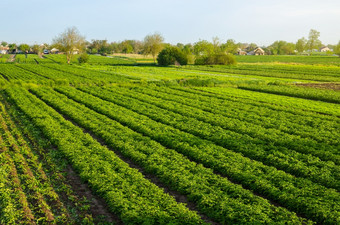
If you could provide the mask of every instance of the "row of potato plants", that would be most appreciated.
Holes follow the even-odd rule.
[[[93,70],[83,67],[66,65],[54,64],[45,64],[42,66],[49,68],[50,68],[64,72],[81,77],[86,78],[88,78],[92,80],[98,84],[103,83],[101,84],[106,84],[120,82],[128,82],[132,80],[137,80],[137,78],[133,78],[115,73],[113,74],[100,71]]]
[[[248,70],[255,71],[271,72],[280,73],[285,73],[304,76],[311,76],[309,75],[317,76],[321,78],[325,77],[339,77],[339,73],[340,71],[338,67],[313,66],[307,65],[284,65],[280,64],[276,65],[256,65],[246,64],[242,64],[235,67],[233,68],[237,70],[241,70],[250,71]]]
[[[82,84],[88,85],[95,84],[97,83],[92,79],[85,77],[84,77],[70,73],[46,67],[39,65],[29,65],[25,64],[25,65],[20,64],[16,66],[18,66],[24,69],[41,75],[53,80],[57,84],[61,83],[73,85]]]
[[[321,150],[327,149],[327,151],[336,152],[339,144],[339,136],[336,127],[336,123],[328,122],[334,126],[333,132],[330,132],[332,126],[328,126],[324,133],[320,131],[321,127],[312,128],[308,126],[298,126],[302,130],[299,135],[294,135],[294,132],[286,132],[292,129],[290,123],[288,126],[280,123],[280,129],[270,127],[266,127],[262,125],[264,119],[261,115],[258,124],[254,123],[252,118],[248,121],[244,121],[245,116],[249,116],[249,112],[240,109],[235,112],[231,112],[237,107],[241,107],[236,104],[229,104],[224,101],[223,104],[213,104],[211,99],[207,102],[188,99],[186,95],[175,95],[169,93],[167,88],[166,93],[159,92],[159,88],[154,89],[150,88],[143,88],[135,87],[130,90],[120,88],[121,91],[126,90],[128,94],[133,94],[135,91],[141,94],[136,96],[145,101],[151,101],[161,107],[180,113],[184,110],[191,109],[184,114],[218,126],[241,133],[247,134],[252,137],[255,137],[281,145],[292,148],[297,148],[297,152],[301,150],[301,146],[316,148],[318,149],[317,153]],[[306,117],[295,116],[296,118],[291,118],[295,115],[290,115],[291,120],[299,121],[301,125],[308,122],[302,122],[303,119],[307,120]],[[271,114],[271,118],[275,118],[280,121],[283,119]],[[304,134],[303,130],[308,129],[308,133]],[[319,119],[320,124],[325,121]],[[316,131],[320,132],[315,136]],[[233,115],[233,117],[228,116],[228,114]],[[162,99],[162,101],[157,101],[158,99]],[[309,120],[315,121],[315,118]],[[270,112],[266,114],[270,116]],[[308,137],[312,135],[312,139]],[[322,136],[322,138],[318,138],[318,136]],[[326,140],[326,142],[322,142],[322,140]],[[213,107],[214,112],[211,112]],[[244,116],[240,118],[243,113]]]
[[[252,69],[260,71],[264,71],[268,70],[272,71],[285,72],[297,74],[313,75],[324,76],[322,75],[329,76],[339,77],[339,74],[340,70],[338,66],[322,66],[310,65],[306,65],[276,64],[277,65],[269,64],[256,65],[246,64],[241,65],[243,64],[237,66],[238,69],[243,69],[247,70]]]
[[[16,168],[12,159],[8,153],[8,149],[1,135],[0,136],[0,145],[1,149],[0,154],[0,214],[0,224],[15,224],[20,222],[29,223],[34,222],[34,217],[28,205],[28,202],[25,194],[22,189],[20,181],[18,177]]]
[[[29,72],[17,67],[16,65],[10,64],[1,64],[0,67],[0,72],[4,78],[5,77],[8,81],[12,82],[15,81],[30,82],[40,84],[46,84],[50,82],[49,80],[43,77]]]
[[[95,97],[69,88],[58,88],[57,90],[65,94],[69,97],[121,123],[142,134],[150,137],[165,146],[173,149],[193,160],[222,174],[235,181],[241,183],[243,187],[250,189],[264,196],[281,204],[289,209],[307,216],[307,217],[319,222],[332,224],[337,222],[338,218],[337,212],[340,205],[337,203],[340,197],[338,192],[333,189],[329,189],[303,178],[298,178],[269,166],[263,165],[263,163],[251,160],[243,155],[215,145],[211,142],[193,135],[155,121],[145,116],[120,106],[123,102],[116,100],[116,96],[112,97],[101,89],[81,89],[101,98]],[[132,108],[133,102],[124,102],[125,105],[130,104]],[[134,108],[139,107],[139,105],[133,105]],[[176,120],[176,118],[169,117],[169,119]],[[109,101],[100,100],[102,98]]]
[[[50,89],[40,89],[31,90],[35,94],[62,113],[69,117],[81,126],[91,131],[104,140],[106,144],[117,150],[140,165],[147,171],[156,175],[160,180],[173,189],[187,195],[190,200],[196,203],[200,211],[217,221],[223,224],[236,223],[273,223],[277,222],[282,223],[286,221],[293,223],[298,223],[302,221],[293,214],[283,208],[272,205],[266,200],[261,198],[242,188],[242,186],[235,184],[224,178],[218,175],[214,174],[212,170],[204,167],[191,161],[182,155],[171,149],[168,149],[149,138],[124,126],[118,122],[94,111],[74,101],[69,99],[64,95],[54,92]],[[67,89],[77,95],[77,90]],[[132,119],[130,115],[125,114],[126,119]],[[106,108],[105,104],[100,107]],[[93,102],[90,97],[89,102]]]
[[[243,102],[238,102],[225,99],[220,99],[209,96],[205,96],[198,93],[191,93],[164,87],[150,87],[146,88],[140,87],[133,89],[144,93],[153,93],[153,95],[161,97],[163,99],[169,100],[193,107],[219,115],[240,120],[254,124],[270,129],[276,129],[288,134],[299,135],[299,136],[330,144],[338,144],[340,137],[334,124],[335,121],[326,121],[321,118],[310,117],[308,114],[304,115],[296,115],[291,113],[259,106],[250,105]]]
[[[174,198],[163,192],[163,190],[144,178],[142,174],[135,169],[131,168],[111,151],[92,138],[90,135],[86,134],[78,127],[67,121],[59,114],[26,90],[17,88],[8,88],[6,92],[13,104],[14,104],[31,119],[34,124],[39,127],[46,136],[64,155],[71,163],[73,167],[84,181],[88,182],[93,190],[105,199],[112,212],[120,216],[121,220],[126,224],[161,224],[168,223],[179,224],[183,221],[187,221],[188,224],[199,224],[203,223],[199,216],[194,212],[186,208],[185,205],[176,202]]]
[[[310,100],[286,96],[276,95],[245,90],[234,88],[218,88],[203,87],[185,88],[175,87],[174,85],[173,89],[179,90],[183,92],[193,93],[205,96],[216,98],[222,100],[232,101],[245,104],[252,106],[256,106],[290,113],[294,115],[309,116],[307,117],[320,118],[326,121],[339,121],[340,109],[338,105],[330,103]]]
[[[88,64],[103,65],[131,65],[137,63],[133,59],[126,57],[112,56],[108,57],[95,55],[89,55],[89,59]],[[45,55],[45,58],[38,61],[41,63],[66,63],[66,55],[50,54],[49,55]],[[71,63],[78,64],[78,62],[77,57],[76,57],[72,59]]]
[[[2,106],[2,116],[0,116],[1,131],[2,132],[8,147],[5,149],[5,153],[16,171],[16,175],[18,176],[18,181],[16,182],[20,187],[23,192],[20,194],[25,196],[27,203],[24,207],[25,207],[23,216],[24,220],[29,219],[29,222],[59,222],[65,220],[67,210],[60,201],[58,196],[54,190],[44,170],[42,169],[37,157],[33,153],[31,149],[24,140],[19,132],[14,125]],[[8,216],[4,216],[5,223],[13,224],[18,223],[21,219],[13,220],[8,220]],[[12,207],[13,212],[17,210]]]
[[[340,93],[334,90],[326,90],[302,87],[290,86],[265,85],[242,85],[238,88],[242,89],[261,92],[289,96],[307,99],[316,100],[339,104],[340,102]]]
[[[70,174],[69,172],[71,168],[61,152],[57,151],[55,147],[51,145],[50,141],[46,139],[39,129],[33,125],[31,120],[12,104],[8,103],[2,95],[0,101],[2,101],[6,107],[6,110],[12,119],[6,118],[10,122],[10,126],[18,128],[10,131],[15,133],[15,137],[20,146],[27,146],[28,145],[39,159],[39,165],[36,166],[36,170],[44,170],[46,174],[45,178],[50,182],[54,190],[59,195],[59,199],[53,203],[58,207],[62,207],[62,215],[56,215],[55,205],[52,209],[55,219],[54,223],[63,224],[96,224],[110,220],[111,219],[101,213],[92,214],[95,207],[91,205],[94,200],[88,194],[84,195],[85,190],[81,187],[77,187],[78,181],[74,183],[69,181],[75,179],[74,171]],[[12,124],[15,120],[15,125]],[[34,158],[31,155],[30,158]]]
[[[243,56],[235,55],[237,62],[248,63],[281,63],[298,63],[308,65],[340,65],[340,58],[335,56],[315,55],[308,55],[310,56],[302,55],[269,55],[255,56],[249,55]]]
[[[247,75],[252,76],[271,77],[280,78],[284,78],[313,81],[326,82],[340,82],[340,77],[333,73],[324,75],[322,74],[304,73],[292,71],[291,72],[287,71],[278,70],[274,70],[269,67],[263,66],[264,65],[259,66],[243,65],[244,66],[228,67],[220,67],[214,66],[216,67],[194,66],[186,67],[187,69],[203,71],[217,72],[221,73],[232,74]]]
[[[251,124],[245,124],[241,121],[234,121],[231,119],[211,114],[207,115],[194,108],[185,107],[179,104],[173,104],[165,100],[127,90],[120,88],[115,88],[112,93],[103,91],[103,95],[110,95],[110,98],[114,98],[117,103],[136,112],[147,116],[152,119],[171,126],[181,130],[211,141],[215,144],[243,154],[252,159],[257,160],[300,177],[305,177],[323,185],[340,190],[340,168],[332,162],[321,161],[320,159],[309,154],[314,152],[325,151],[330,147],[321,145],[314,148],[307,143],[313,140],[306,140],[294,139],[290,136],[279,134],[273,130],[267,130]],[[205,118],[209,118],[209,123],[207,123]],[[254,130],[259,131],[254,135]],[[280,140],[281,135],[284,139]],[[214,119],[213,123],[210,122]]]
[[[28,55],[22,54],[16,54],[15,61],[17,63],[31,64],[35,64],[36,66],[38,59],[40,59],[38,55],[34,54],[26,54]]]

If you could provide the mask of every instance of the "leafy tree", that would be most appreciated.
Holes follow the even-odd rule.
[[[41,46],[36,44],[32,46],[32,49],[33,53],[39,55],[40,57],[43,51],[43,46]]]
[[[296,48],[296,44],[294,43],[289,42],[285,44],[282,48],[282,49],[284,53],[284,54],[289,55],[295,54],[295,52],[294,52]]]
[[[232,54],[236,54],[238,50],[239,46],[233,39],[228,39],[226,43],[222,44],[221,47],[222,51],[228,53]]]
[[[176,45],[179,49],[183,50],[184,46],[185,45],[181,43],[177,43]]]
[[[26,52],[26,53],[30,50],[30,46],[27,44],[22,44],[19,46],[19,50],[23,51],[21,52]]]
[[[93,54],[97,54],[98,53],[104,55],[104,54],[108,54],[112,53],[112,49],[107,40],[92,40],[92,41],[88,46],[89,52]]]
[[[97,54],[98,53],[98,49],[97,48],[93,48],[90,50],[91,54]]]
[[[285,41],[281,40],[280,41],[276,41],[271,45],[269,46],[269,50],[275,55],[287,55],[294,54],[295,46],[295,44],[293,43],[289,43]]]
[[[83,53],[78,57],[78,61],[80,64],[85,63],[87,63],[89,59],[89,55],[88,54],[84,52],[85,53]]]
[[[213,40],[212,43],[214,47],[214,53],[221,52],[221,42],[219,38],[217,37],[213,37],[212,40]]]
[[[257,44],[253,43],[249,44],[246,48],[247,53],[248,52],[253,51],[258,47]]]
[[[305,51],[307,46],[307,39],[303,37],[303,38],[298,39],[298,41],[296,43],[296,50],[300,53]]]
[[[2,40],[1,45],[5,47],[6,45],[7,47],[8,43],[4,41],[3,42]]]
[[[136,54],[140,54],[142,51],[143,47],[143,43],[141,41],[137,40],[128,40],[133,49],[133,51],[132,52]]]
[[[334,53],[338,55],[340,58],[340,40],[338,43],[334,48]]]
[[[199,56],[201,57],[196,58],[195,63],[197,65],[232,65],[236,64],[236,60],[234,55],[228,54],[221,52],[223,53],[217,53],[209,55]]]
[[[12,44],[8,44],[9,50],[10,54],[11,53],[15,50],[17,49],[17,45],[14,43]]]
[[[72,28],[67,28],[65,31],[55,38],[53,40],[53,45],[60,50],[66,53],[67,62],[69,65],[74,55],[75,50],[76,51],[80,51],[81,52],[85,47],[85,39],[80,33],[76,27],[70,27]]]
[[[163,43],[164,39],[162,35],[158,33],[155,33],[151,35],[147,35],[144,39],[143,48],[143,54],[148,55],[150,55],[151,54],[154,60],[155,63],[156,61],[156,55],[161,51],[163,47]]]
[[[320,34],[321,33],[316,30],[312,29],[311,29],[309,33],[309,38],[307,44],[309,50],[312,51],[313,49],[317,49],[321,47],[322,45],[321,41],[319,40]]]
[[[214,54],[215,47],[214,44],[211,43],[205,40],[201,40],[201,41],[195,43],[194,46],[194,53],[196,56],[197,57],[205,55],[209,55]]]
[[[184,45],[184,46],[182,50],[186,55],[191,55],[193,53],[194,49],[192,45],[193,44],[188,44]]]
[[[122,47],[122,52],[126,54],[131,53],[132,53],[134,49],[133,48],[131,39],[130,41],[128,40],[126,40],[121,43]]]
[[[182,52],[178,47],[172,46],[168,46],[162,50],[159,54],[157,58],[158,64],[162,66],[175,65],[177,61],[180,65],[187,65],[188,61],[187,55]]]

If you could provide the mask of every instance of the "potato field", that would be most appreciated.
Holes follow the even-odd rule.
[[[13,62],[0,59],[0,224],[281,224],[340,224],[340,58],[327,56],[292,56],[288,57],[270,56],[239,56],[237,66],[185,66],[159,67],[149,63],[138,63],[129,57],[116,57],[90,56],[88,64],[79,64],[75,61],[67,66],[63,55],[47,55],[43,58],[33,55],[18,55]]]

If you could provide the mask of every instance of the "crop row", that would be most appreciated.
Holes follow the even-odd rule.
[[[220,67],[214,66],[216,67],[194,66],[186,67],[186,69],[215,72],[230,74],[240,75],[255,76],[267,77],[284,78],[292,79],[305,80],[325,82],[340,82],[340,77],[332,74],[326,75],[315,74],[315,75],[311,74],[297,73],[277,70],[273,70],[264,66],[264,68],[260,67],[256,67],[247,65],[248,66],[234,67]]]
[[[38,55],[34,54],[30,54],[26,55],[22,54],[17,54],[15,58],[15,62],[17,63],[32,64],[37,64],[37,62],[39,59]]]
[[[246,70],[259,71],[268,72],[289,73],[297,75],[311,75],[323,77],[325,76],[332,77],[339,77],[340,68],[336,67],[322,66],[300,65],[296,65],[274,64],[265,65],[240,64],[233,68],[237,70]],[[219,68],[227,68],[223,66],[222,66]]]
[[[308,99],[316,100],[339,104],[340,102],[340,93],[333,90],[325,90],[309,88],[300,87],[288,86],[271,86],[265,85],[267,86],[259,85],[248,85],[246,86],[239,86],[239,88],[247,90],[269,93],[288,96],[303,98]]]
[[[305,140],[299,136],[288,134],[298,132],[303,136],[311,136],[318,141],[309,140],[302,145],[312,145],[313,147],[317,146],[318,150],[326,148],[328,152],[335,147],[324,143],[317,143],[324,139],[336,146],[339,144],[339,140],[336,123],[319,119],[318,120],[318,127],[311,127],[307,125],[310,121],[317,122],[315,118],[311,118],[293,115],[290,114],[288,121],[290,120],[295,123],[282,124],[282,113],[264,108],[258,107],[258,111],[265,112],[268,116],[267,118],[262,115],[258,117],[259,121],[257,124],[254,118],[257,115],[254,108],[250,114],[245,107],[240,108],[240,104],[224,101],[222,102],[215,99],[204,99],[207,101],[196,101],[186,96],[191,95],[186,93],[179,95],[175,94],[173,95],[168,93],[173,90],[165,88],[141,88],[137,87],[130,89],[146,95],[145,97],[149,96],[156,101],[158,105],[162,105],[163,101],[157,101],[159,98],[166,101],[168,106],[173,110],[179,113],[183,110],[187,109],[191,109],[191,112],[185,112],[185,114],[199,119],[206,122],[221,126],[227,129],[249,134],[251,136],[262,137],[271,142],[282,142],[286,146],[290,145],[284,142],[294,139],[298,143]],[[272,128],[271,123],[275,119],[280,125],[276,128]],[[300,123],[305,125],[299,126],[299,132],[290,126]],[[269,122],[267,127],[264,126],[266,118]],[[307,135],[302,131],[308,129]],[[319,132],[317,137],[315,134],[316,130]],[[216,104],[212,107],[214,100],[216,101]],[[166,93],[159,92],[159,90],[165,91]],[[211,112],[213,107],[215,112]],[[148,98],[141,100],[150,100]],[[323,147],[318,145],[326,145]],[[247,116],[249,117],[247,122]],[[321,124],[325,126],[320,126]]]
[[[187,195],[189,199],[197,204],[200,210],[210,217],[223,224],[227,223],[264,222],[264,223],[290,221],[294,223],[298,221],[295,216],[282,208],[277,208],[265,200],[244,189],[239,185],[234,184],[226,179],[215,174],[211,170],[192,162],[182,155],[171,149],[167,149],[158,143],[136,132],[105,116],[95,112],[75,102],[60,94],[47,89],[35,89],[32,91],[43,100],[63,113],[82,126],[104,139],[105,143],[120,151],[127,157],[132,159],[147,171],[154,174],[173,189]],[[129,115],[126,115],[127,119],[131,119]]]
[[[238,62],[247,63],[262,63],[266,62],[275,63],[279,62],[282,63],[300,63],[308,65],[308,64],[315,65],[321,65],[319,64],[326,65],[340,65],[340,61],[339,57],[333,56],[316,56],[312,55],[312,56],[297,55],[293,56],[289,55],[274,55],[252,56],[238,56],[237,54],[236,58]]]
[[[66,120],[59,114],[25,90],[23,89],[13,88],[5,90],[6,92],[15,105],[29,117],[35,125],[36,124],[55,146],[67,157],[74,167],[80,174],[81,178],[89,183],[93,190],[102,196],[107,202],[112,211],[120,216],[123,222],[127,224],[139,224],[143,223],[154,224],[163,224],[165,221],[177,224],[181,221],[187,221],[188,224],[200,224],[202,222],[197,214],[189,210],[182,204],[178,204],[173,198],[166,194],[159,188],[144,178],[143,175],[136,170],[131,168],[111,151],[101,145],[90,136],[88,134],[84,134],[82,130]]]
[[[299,153],[288,148],[284,145],[280,146],[275,145],[274,140],[263,140],[257,136],[253,138],[246,134],[241,134],[221,128],[221,126],[212,125],[196,119],[192,117],[201,113],[193,108],[187,108],[180,106],[171,107],[171,104],[165,103],[165,101],[160,101],[150,96],[144,96],[140,93],[135,94],[132,92],[123,91],[119,88],[114,90],[115,93],[105,90],[88,89],[84,88],[85,91],[120,105],[140,114],[147,116],[152,119],[159,122],[176,128],[180,130],[200,137],[213,142],[213,146],[218,145],[240,153],[252,159],[260,161],[267,165],[275,166],[277,168],[293,174],[300,177],[305,177],[328,187],[340,189],[339,176],[340,171],[339,167],[332,162],[328,162],[322,161],[316,157]],[[307,147],[303,149],[299,149],[301,152],[306,151],[310,152],[314,150]],[[167,110],[167,108],[176,109],[177,113]],[[218,120],[222,123],[225,119],[222,117]],[[340,158],[332,154],[333,158]],[[239,123],[241,122],[234,122],[230,125]],[[240,124],[237,128],[243,128]],[[246,128],[250,128],[250,126],[242,126]],[[271,136],[267,134],[266,137],[270,138]],[[316,152],[321,154],[323,151]]]
[[[5,77],[8,81],[13,82],[17,81],[30,82],[41,84],[49,83],[50,81],[44,77],[40,76],[37,75],[19,68],[15,65],[11,64],[1,64],[0,67],[0,73],[1,73],[3,77]]]
[[[245,187],[250,189],[280,203],[286,207],[297,212],[302,213],[310,218],[326,223],[330,223],[334,222],[334,214],[340,206],[335,203],[339,197],[335,190],[325,188],[306,179],[301,178],[297,178],[269,166],[266,166],[259,162],[253,161],[245,157],[240,154],[215,145],[208,141],[166,125],[155,121],[147,117],[134,112],[116,104],[110,103],[115,102],[115,98],[108,95],[101,94],[103,90],[96,92],[92,90],[92,94],[96,95],[111,102],[104,101],[99,98],[72,89],[62,88],[56,89],[69,97],[121,123],[142,134],[150,137],[165,146],[173,149],[202,164],[215,170],[240,183]],[[175,121],[176,118],[169,117]],[[325,214],[324,211],[331,212]],[[315,214],[315,210],[319,212]]]
[[[246,104],[252,106],[257,106],[290,113],[294,115],[309,116],[309,117],[320,118],[331,121],[339,120],[340,114],[340,109],[338,105],[330,103],[317,101],[310,101],[310,100],[292,97],[276,95],[272,95],[265,93],[243,90],[235,88],[221,88],[199,87],[190,88],[170,87],[172,88],[186,92],[193,93],[205,96],[216,98],[222,100],[234,101],[234,102]]]
[[[6,188],[12,187],[12,190],[16,190],[19,192],[12,195],[13,199],[18,199],[22,206],[13,207],[9,210],[4,210],[5,215],[0,223],[15,224],[22,220],[26,222],[34,223],[35,221],[56,222],[64,221],[67,217],[67,210],[61,202],[58,195],[54,190],[51,183],[37,158],[20,134],[4,110],[4,108],[1,104],[2,114],[0,117],[1,129],[6,145],[4,148],[3,156],[8,160],[7,165],[4,169],[11,174],[13,180],[9,179],[8,182],[2,184],[4,188],[4,192],[0,191],[2,194],[6,194]],[[22,213],[23,217],[13,218],[15,217],[9,215],[15,215],[17,212]]]
[[[296,136],[280,133],[273,129],[265,129],[259,126],[244,123],[243,121],[231,119],[216,115],[205,113],[198,109],[187,107],[182,105],[156,98],[152,96],[125,90],[120,88],[115,88],[111,94],[109,91],[103,90],[100,96],[108,95],[111,101],[115,98],[115,103],[121,105],[141,114],[145,115],[152,119],[163,123],[200,137],[211,141],[218,145],[228,148],[234,151],[240,152],[246,156],[294,174],[294,175],[306,177],[329,187],[340,189],[340,184],[338,180],[340,172],[340,168],[332,162],[325,162],[309,154],[314,154],[326,157],[340,163],[340,157],[330,153],[324,153],[333,148],[333,152],[337,153],[335,147],[321,143],[314,142],[309,139],[303,139]],[[98,91],[92,89],[95,95]],[[91,90],[87,89],[86,90],[91,93]]]
[[[0,157],[0,161],[1,165],[0,170],[0,224],[14,224],[19,222],[19,221],[28,223],[33,221],[34,217],[28,205],[27,199],[25,194],[22,189],[20,183],[14,163],[12,159],[7,152],[8,150],[5,143],[0,135],[0,144],[1,148]]]
[[[118,57],[116,56],[112,57],[108,57],[93,55],[89,55],[89,59],[88,64],[101,65],[130,65],[135,63],[135,61],[126,57]],[[51,62],[58,63],[66,63],[66,57],[65,55],[51,54],[49,55],[45,55],[44,59],[39,60],[39,62],[44,64],[47,63],[53,63]],[[71,63],[78,63],[77,56],[76,54],[72,59]]]
[[[49,68],[60,71],[75,75],[79,77],[88,78],[98,83],[106,84],[118,82],[126,82],[132,80],[129,77],[117,74],[111,74],[99,71],[93,70],[87,68],[72,66],[67,65],[49,64],[45,64],[42,66]]]
[[[6,122],[11,128],[11,132],[20,146],[30,146],[34,155],[27,156],[30,160],[39,158],[39,163],[32,167],[33,174],[37,171],[43,170],[46,174],[44,182],[49,182],[50,184],[58,195],[59,200],[55,201],[50,205],[55,219],[52,223],[63,224],[95,224],[106,221],[109,222],[116,219],[110,215],[106,207],[101,205],[102,204],[99,198],[93,194],[89,194],[89,190],[76,175],[60,151],[56,151],[55,147],[51,145],[50,141],[46,139],[39,129],[33,125],[31,120],[20,111],[14,104],[9,104],[4,98],[1,99],[6,106],[6,110],[12,119],[6,117]],[[100,211],[96,211],[98,207],[103,207]],[[58,210],[56,210],[61,207],[61,216]],[[37,221],[41,221],[43,218],[36,218]],[[15,119],[15,126],[13,122]]]
[[[290,113],[278,110],[274,110],[269,108],[257,106],[251,106],[244,103],[232,101],[227,99],[223,100],[216,98],[193,93],[185,92],[178,89],[174,89],[162,87],[150,87],[146,88],[142,87],[136,87],[132,90],[142,93],[149,94],[153,96],[178,103],[188,106],[203,110],[203,111],[213,113],[214,115],[221,116],[232,119],[236,119],[256,125],[266,128],[279,130],[288,134],[296,135],[307,138],[311,138],[319,142],[338,145],[340,137],[335,126],[334,127],[336,121],[326,121],[320,118],[311,117],[307,114],[303,116]]]
[[[24,64],[26,65],[19,64],[18,67],[22,68],[28,71],[39,74],[53,80],[57,84],[68,84],[72,85],[81,84],[94,84],[97,83],[93,80],[89,78],[76,75],[62,71],[42,66],[38,65],[30,65]]]

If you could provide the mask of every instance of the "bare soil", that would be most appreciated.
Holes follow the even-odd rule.
[[[330,89],[338,91],[340,91],[340,83],[336,83],[329,82],[325,83],[299,83],[295,85],[300,86],[315,88],[326,89]]]
[[[72,186],[72,188],[78,196],[83,197],[87,197],[85,198],[89,201],[91,214],[92,214],[93,218],[97,219],[98,218],[104,217],[105,222],[108,223],[107,222],[118,225],[123,224],[119,217],[115,215],[110,212],[106,203],[103,199],[98,196],[94,195],[91,191],[89,185],[83,182],[82,182],[80,178],[75,172],[70,165],[69,165],[66,170],[66,178],[68,182],[68,184]]]

